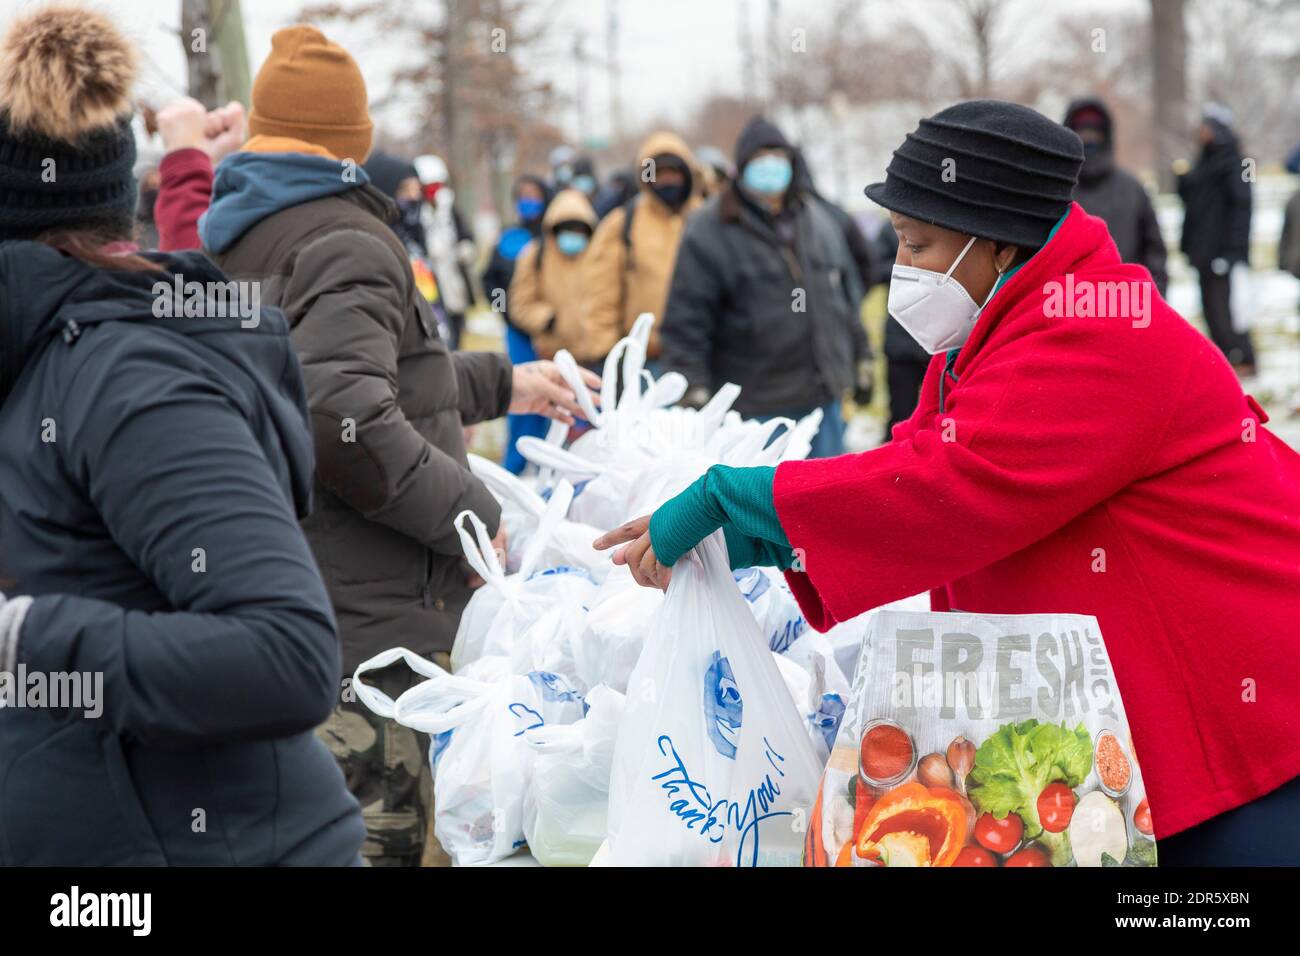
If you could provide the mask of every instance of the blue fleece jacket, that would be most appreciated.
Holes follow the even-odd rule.
[[[331,754],[313,732],[340,699],[340,651],[331,604],[298,520],[309,512],[314,456],[305,385],[282,312],[265,305],[251,328],[207,303],[199,316],[187,310],[191,285],[211,290],[229,281],[203,254],[148,254],[160,272],[97,269],[38,242],[0,242],[0,574],[14,581],[11,592],[33,596],[17,645],[16,666],[30,675],[74,675],[97,692],[79,708],[9,707],[0,710],[0,866],[345,865],[356,861],[365,833],[361,812]],[[205,828],[194,828],[196,807],[204,809]]]

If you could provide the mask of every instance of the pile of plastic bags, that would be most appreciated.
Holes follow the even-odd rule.
[[[566,352],[555,358],[581,400],[591,428],[565,448],[566,428],[518,442],[521,454],[540,469],[534,479],[523,480],[473,455],[470,466],[500,501],[508,548],[499,555],[479,517],[466,511],[455,519],[467,561],[484,582],[464,609],[447,672],[404,648],[394,648],[359,666],[352,685],[370,710],[431,736],[436,836],[457,865],[493,864],[525,846],[543,865],[797,865],[805,821],[848,699],[849,685],[830,641],[808,628],[782,575],[767,568],[730,571],[723,536],[718,532],[677,563],[667,594],[641,586],[590,544],[601,532],[654,509],[716,464],[759,465],[807,455],[821,413],[799,421],[746,422],[730,409],[740,389],[725,385],[702,410],[675,407],[687,384],[676,372],[654,379],[643,367],[652,318],[645,314],[605,361],[600,405],[590,401],[576,364]],[[393,700],[366,683],[364,675],[400,660],[427,679]]]

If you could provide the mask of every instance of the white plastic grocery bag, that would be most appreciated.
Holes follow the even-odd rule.
[[[871,619],[875,614],[885,610],[914,611],[928,612],[932,606],[929,592],[923,592],[882,605],[839,623],[820,635],[830,647],[841,672],[852,683]],[[810,632],[804,631],[804,637]]]
[[[833,688],[827,674],[828,663],[833,666],[833,658],[815,654],[808,659],[808,670],[783,654],[772,654],[819,760],[823,767],[828,759],[846,709],[848,688]]]
[[[1097,621],[1091,616],[1064,614],[993,615],[882,611],[872,615],[847,709],[811,815],[804,863],[815,866],[1153,866],[1157,860],[1150,811],[1125,711]]]
[[[795,865],[799,860],[806,812],[815,792],[820,765],[774,660],[729,570],[723,534],[717,532],[678,562],[648,642],[629,681],[626,709],[619,730],[610,787],[610,819],[606,860],[613,865]]]
[[[536,531],[526,546],[519,571],[513,575],[506,575],[484,524],[473,512],[465,511],[458,515],[455,524],[468,564],[486,582],[471,597],[462,613],[451,653],[452,670],[458,673],[468,664],[484,656],[509,656],[519,635],[556,605],[587,606],[595,592],[596,582],[585,569],[566,566],[547,568],[542,566],[546,548],[556,530],[562,523],[572,497],[572,488],[563,481],[556,488]],[[463,526],[466,521],[473,527],[473,535]]]
[[[583,458],[572,450],[563,449],[533,436],[523,436],[516,441],[516,448],[520,455],[533,464],[552,469],[563,475],[575,485],[575,495],[571,509],[572,520],[599,528],[611,528],[625,520],[627,504],[636,482],[635,468],[620,469],[609,462]]]
[[[484,484],[501,506],[501,527],[506,531],[506,570],[517,570],[522,556],[523,547],[535,529],[545,508],[545,502],[535,489],[519,477],[494,462],[469,452],[466,456],[471,473]]]
[[[502,523],[507,531],[508,570],[519,571],[527,546],[544,526],[550,529],[550,535],[540,548],[539,562],[542,567],[568,566],[584,569],[598,582],[604,578],[612,565],[609,551],[596,551],[591,544],[604,530],[569,520],[563,515],[558,515],[559,520],[543,525],[543,517],[554,507],[549,500],[520,478],[495,463],[474,454],[467,454],[470,469],[487,487],[502,506]],[[552,499],[558,494],[572,502],[572,489],[565,490],[560,482],[551,492]]]
[[[523,846],[523,798],[531,781],[534,753],[523,738],[527,732],[550,724],[569,724],[583,716],[584,700],[557,675],[538,672],[486,681],[449,673],[405,648],[393,648],[358,666],[353,682],[359,699],[376,713],[431,736],[430,760],[434,770],[435,834],[456,865],[483,865],[505,858]],[[396,701],[360,680],[365,672],[385,667],[403,658],[413,670],[431,678],[407,690]]]
[[[1230,309],[1233,331],[1240,334],[1248,333],[1253,327],[1255,314],[1258,307],[1256,284],[1248,263],[1238,262],[1232,266],[1229,274],[1230,282]]]
[[[545,866],[587,866],[606,836],[609,782],[616,736],[624,708],[624,695],[601,684],[585,695],[589,710],[582,719],[567,725],[550,724],[527,732],[524,739],[536,754],[532,787],[526,792],[523,807],[523,829],[531,854]]]
[[[851,687],[851,683],[840,666],[834,649],[825,634],[809,629],[782,652],[781,656],[797,664],[811,675],[819,666],[823,674],[826,692],[839,694],[847,704]]]
[[[585,619],[584,633],[575,646],[576,667],[579,681],[589,686],[601,683],[621,692],[626,692],[629,679],[640,657],[654,620],[663,602],[664,592],[636,584],[626,566],[618,566],[599,586]]]
[[[516,637],[509,657],[511,673],[522,674],[537,671],[554,673],[564,678],[567,683],[581,694],[600,681],[588,680],[579,668],[580,648],[586,621],[586,608],[569,602],[557,602],[527,626]]]
[[[732,572],[734,577],[772,651],[783,652],[799,638],[808,627],[797,601],[781,573],[775,569],[752,567]]]

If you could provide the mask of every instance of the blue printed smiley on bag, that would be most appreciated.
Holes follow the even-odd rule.
[[[708,735],[720,755],[734,760],[737,752],[738,737],[743,715],[743,702],[729,660],[714,650],[711,662],[705,673],[704,688],[704,714]]]
[[[583,702],[582,696],[575,691],[562,676],[546,671],[531,671],[526,676],[538,690],[545,702]]]
[[[753,604],[771,587],[768,577],[758,568],[752,567],[734,571],[733,576],[741,592],[749,603]]]
[[[846,710],[845,703],[839,694],[829,693],[822,696],[818,711],[810,716],[810,719],[825,741],[828,753],[834,746],[836,736]]]

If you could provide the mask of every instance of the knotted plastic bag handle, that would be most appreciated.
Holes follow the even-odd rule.
[[[393,718],[395,711],[395,702],[388,695],[376,688],[364,683],[361,679],[361,674],[374,670],[383,669],[400,659],[405,661],[412,670],[428,678],[437,678],[451,675],[436,664],[404,647],[396,647],[384,651],[361,663],[353,673],[352,686],[360,701],[373,712],[382,717]]]

